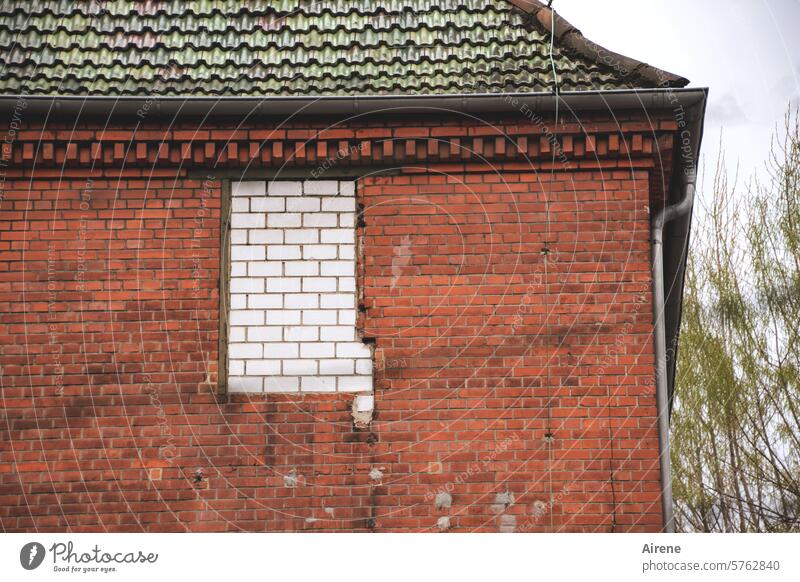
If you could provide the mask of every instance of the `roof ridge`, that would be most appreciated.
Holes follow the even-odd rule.
[[[557,43],[599,65],[609,67],[626,76],[638,76],[663,87],[684,87],[689,84],[689,80],[679,75],[671,73],[635,59],[620,54],[610,50],[586,38],[579,29],[539,0],[507,0],[512,4],[530,16],[530,18],[548,33],[554,36]]]

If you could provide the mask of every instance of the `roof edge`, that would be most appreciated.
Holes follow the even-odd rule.
[[[556,99],[566,110],[583,111],[606,111],[610,109],[648,110],[653,109],[672,109],[678,105],[690,106],[706,99],[708,89],[696,88],[653,88],[564,92],[557,95],[550,93],[498,93],[350,96],[320,96],[252,97],[240,96],[218,97],[144,95],[140,96],[4,95],[0,95],[0,115],[12,112],[22,104],[28,113],[86,116],[95,115],[140,118],[191,116],[217,117],[230,116],[262,117],[275,116],[339,115],[351,117],[369,113],[396,114],[428,113],[439,114],[446,112],[468,114],[518,112],[522,106],[534,111],[552,111]]]
[[[632,75],[641,77],[661,87],[678,88],[686,87],[690,81],[683,77],[663,70],[638,60],[630,58],[610,50],[586,38],[579,29],[562,17],[555,11],[538,0],[508,0],[515,6],[527,14],[549,33],[563,46],[598,64],[610,67],[625,75]]]

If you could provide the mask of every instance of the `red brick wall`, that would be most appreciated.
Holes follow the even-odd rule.
[[[0,523],[4,530],[214,531],[355,530],[437,530],[443,516],[454,531],[655,531],[661,527],[654,400],[648,233],[652,162],[628,170],[613,162],[602,168],[536,173],[517,164],[443,166],[362,180],[358,193],[366,209],[360,282],[364,297],[363,330],[376,341],[376,416],[370,429],[354,431],[349,412],[352,396],[240,395],[225,401],[216,398],[220,182],[191,179],[175,168],[26,170],[6,178],[0,212],[0,330],[3,414],[0,420]],[[437,510],[435,500],[441,491],[450,494],[452,507]]]
[[[429,529],[437,516],[449,515],[455,529],[579,530],[644,529],[660,527],[652,345],[646,172],[615,171],[604,174],[585,171],[554,174],[521,173],[427,174],[366,180],[362,191],[366,210],[364,286],[367,308],[365,332],[377,338],[378,362],[386,362],[384,373],[377,380],[379,449],[389,455],[384,485],[375,499],[379,524],[386,528]],[[454,506],[447,512],[432,511],[435,492],[449,492]],[[512,492],[514,504],[500,508],[496,494]]]

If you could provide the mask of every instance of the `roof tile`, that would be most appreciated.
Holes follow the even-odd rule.
[[[247,96],[417,94],[492,92],[542,92],[552,90],[554,80],[550,60],[549,11],[536,1],[432,0],[361,0],[357,3],[341,0],[291,1],[287,0],[189,0],[178,2],[159,0],[5,0],[0,8],[0,49],[5,58],[0,70],[0,93],[5,94]],[[653,68],[625,58],[626,68],[609,66],[593,56],[590,43],[566,21],[556,19],[557,40],[554,55],[560,91],[594,90],[684,85],[686,80],[667,74],[656,76]]]

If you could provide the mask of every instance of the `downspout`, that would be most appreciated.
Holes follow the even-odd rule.
[[[661,484],[662,511],[665,533],[675,533],[670,452],[669,418],[670,414],[666,354],[665,313],[663,237],[664,228],[667,223],[690,212],[693,206],[696,184],[696,170],[692,167],[683,170],[681,180],[682,199],[677,203],[662,210],[655,216],[652,226],[652,241],[653,257],[652,264],[654,324],[656,368],[656,389],[659,451]]]

